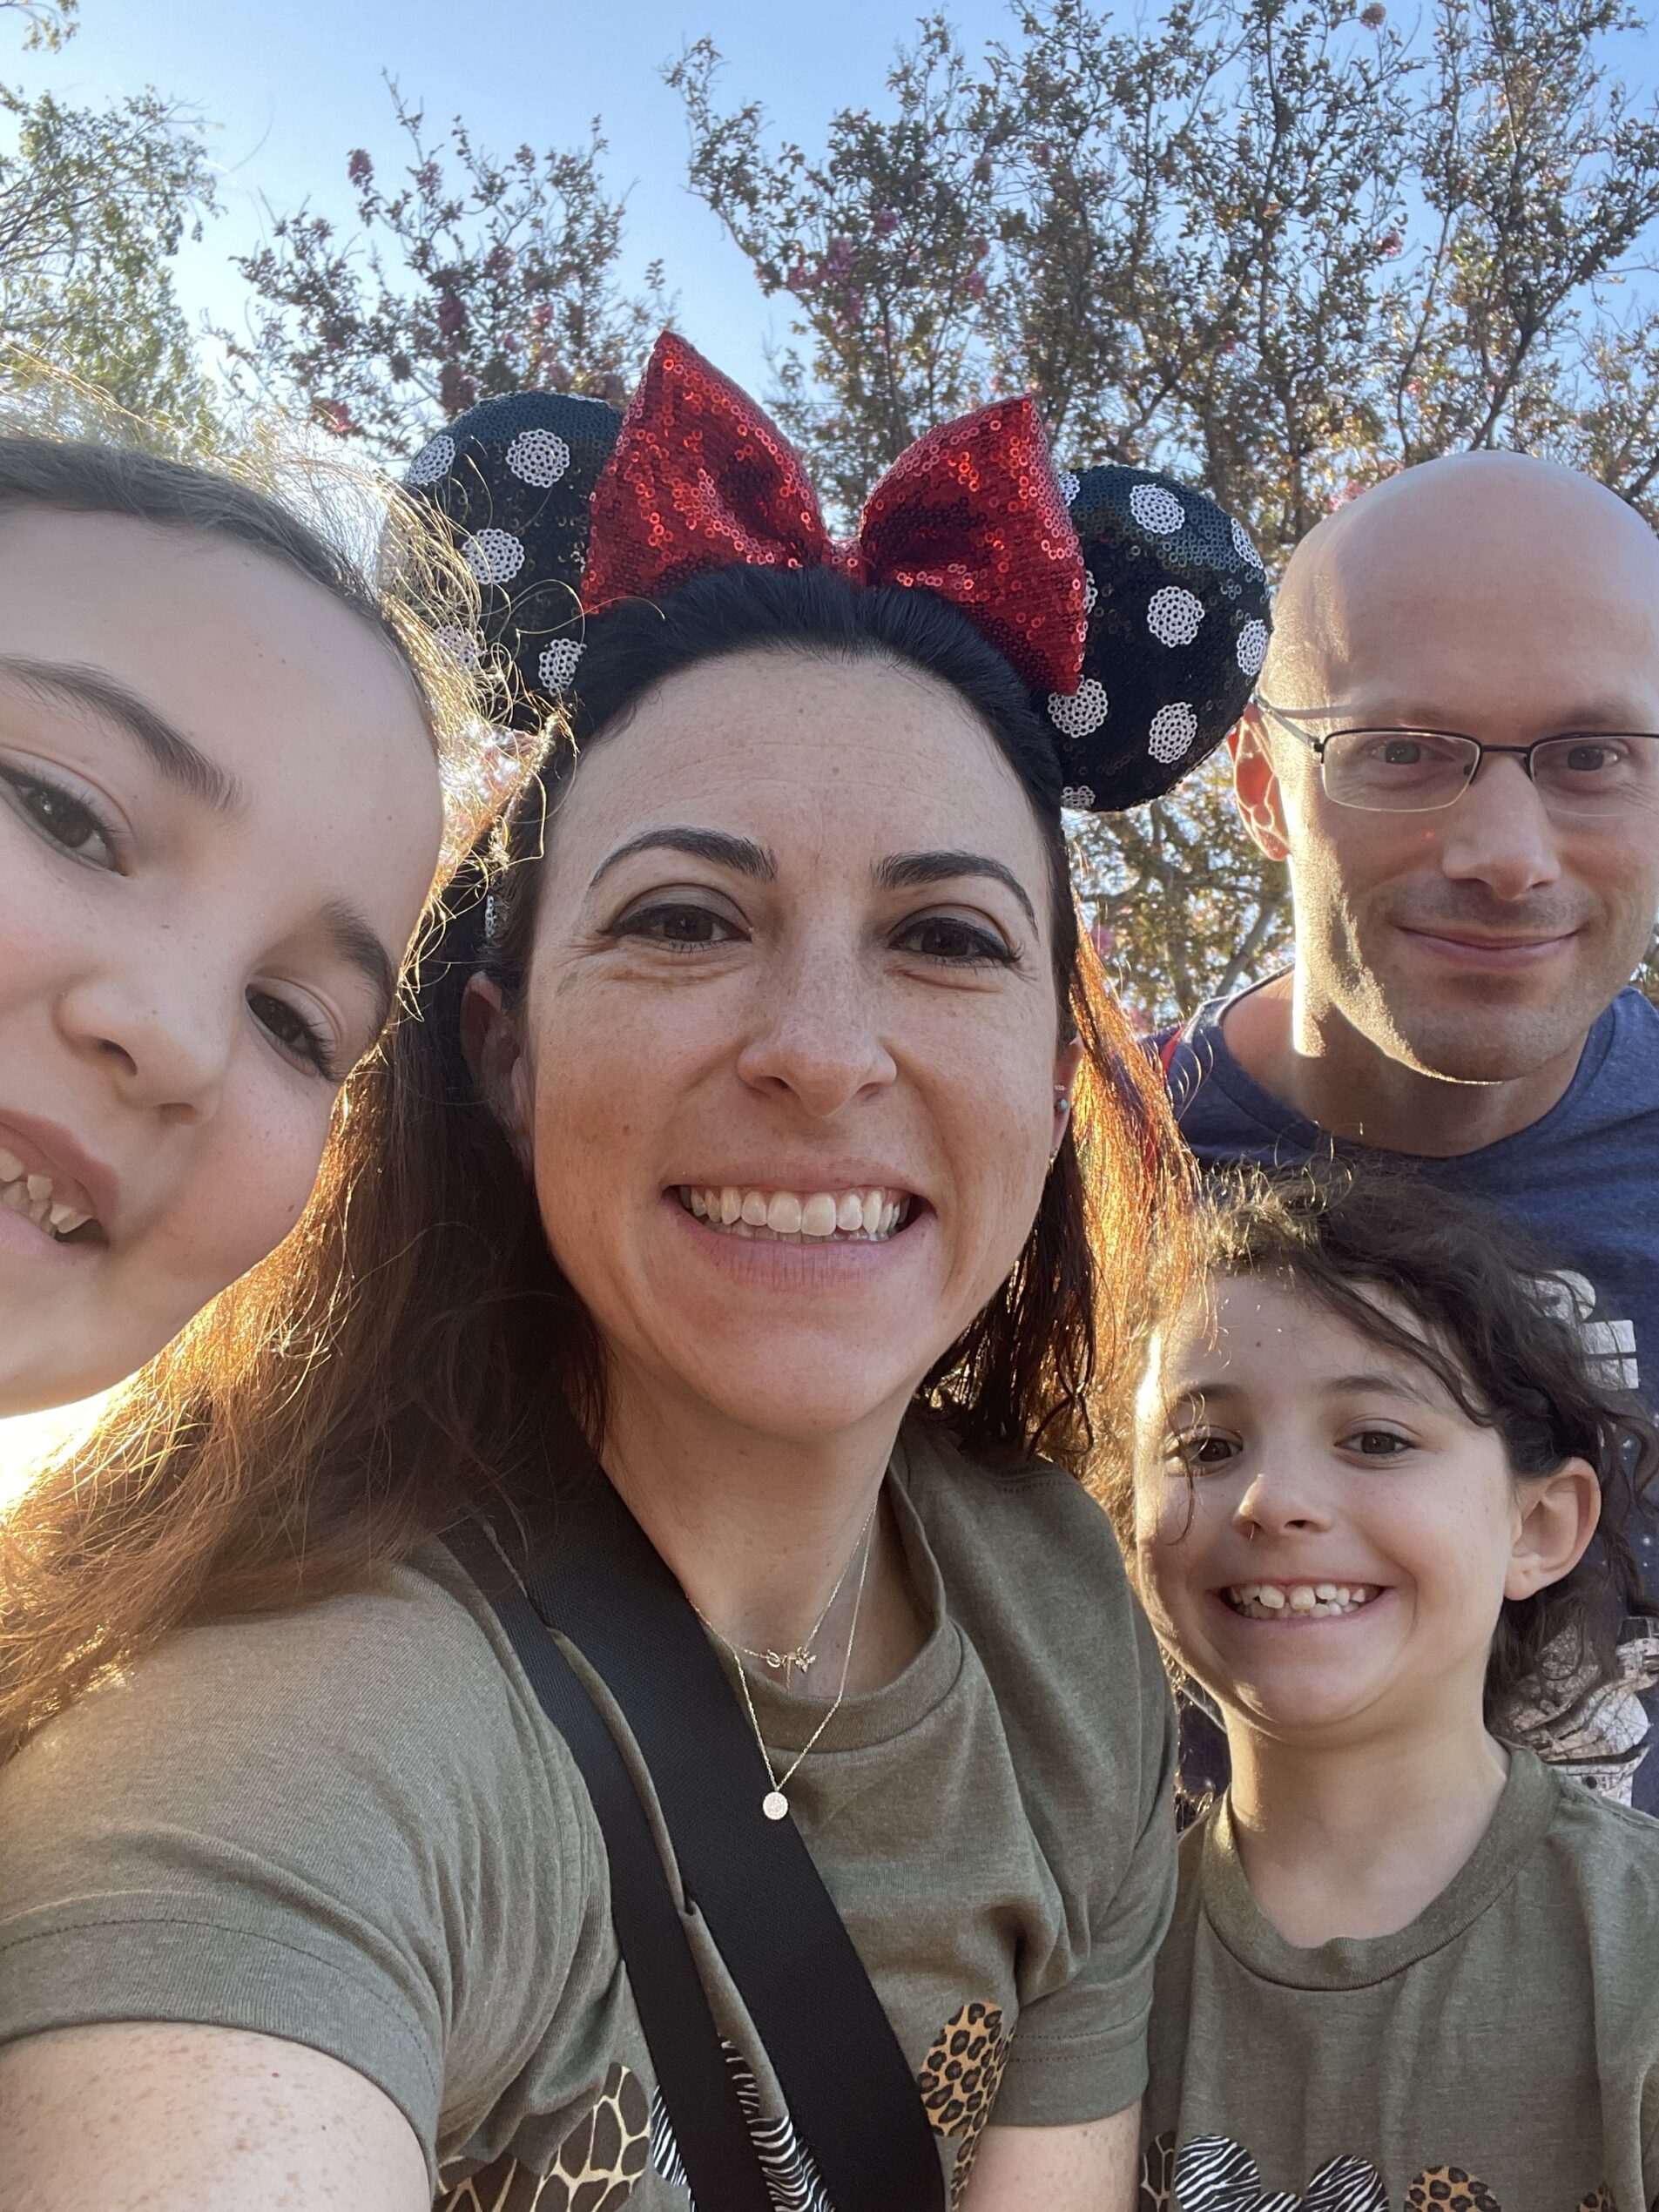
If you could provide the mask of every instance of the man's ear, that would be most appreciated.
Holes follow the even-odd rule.
[[[469,980],[461,1006],[461,1039],[462,1052],[480,1093],[502,1126],[519,1160],[528,1170],[533,1152],[530,1086],[517,1019],[505,1002],[499,985],[494,980],[475,974]]]
[[[1597,1477],[1588,1461],[1574,1457],[1547,1475],[1525,1478],[1516,1486],[1518,1517],[1504,1588],[1506,1600],[1524,1599],[1564,1578],[1577,1565],[1595,1534],[1600,1515],[1601,1493]]]
[[[1251,840],[1270,860],[1283,862],[1289,853],[1282,788],[1259,712],[1251,705],[1226,738],[1233,764],[1235,799],[1238,811]]]

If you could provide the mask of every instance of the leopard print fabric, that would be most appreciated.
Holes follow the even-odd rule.
[[[983,2002],[967,2003],[943,2027],[925,2058],[919,2078],[924,2107],[934,2132],[955,2141],[956,2150],[951,2176],[950,2212],[955,2212],[967,2186],[982,2131],[989,2119],[1009,2052],[1011,2040],[1004,2032],[1001,2009]]]
[[[1411,2183],[1406,2198],[1406,2212],[1502,2212],[1502,2208],[1489,2188],[1480,2180],[1457,2166],[1447,2165],[1420,2173]]]

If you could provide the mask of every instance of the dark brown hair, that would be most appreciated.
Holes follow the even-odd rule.
[[[1571,1292],[1546,1257],[1514,1226],[1406,1170],[1321,1163],[1291,1173],[1221,1175],[1206,1192],[1197,1230],[1200,1278],[1280,1276],[1367,1339],[1428,1371],[1468,1420],[1497,1432],[1515,1478],[1548,1474],[1574,1457],[1588,1461],[1601,1482],[1601,1514],[1593,1544],[1570,1574],[1526,1599],[1504,1602],[1485,1677],[1487,1719],[1495,1729],[1534,1702],[1550,1703],[1571,1682],[1575,1694],[1615,1678],[1615,1649],[1627,1618],[1659,1618],[1644,1591],[1631,1540],[1659,1467],[1659,1433],[1631,1393],[1606,1378],[1574,1318]],[[1113,1511],[1122,1531],[1132,1512],[1125,1479],[1114,1484]],[[1378,1294],[1405,1311],[1411,1323],[1394,1318]]]
[[[625,605],[594,624],[581,664],[582,705],[509,825],[455,887],[443,940],[423,957],[417,1005],[347,1086],[318,1195],[288,1244],[222,1298],[131,1386],[89,1442],[55,1467],[0,1527],[0,1755],[94,1680],[179,1623],[289,1607],[359,1583],[482,1498],[531,1507],[577,1418],[590,1436],[603,1435],[603,1369],[594,1330],[549,1251],[522,1171],[460,1052],[460,998],[481,963],[511,991],[523,982],[543,872],[557,862],[557,804],[583,749],[617,730],[651,688],[695,664],[746,650],[892,661],[945,684],[970,705],[1022,780],[1049,853],[1058,1026],[1085,1047],[1074,1113],[1025,1249],[1001,1289],[927,1379],[921,1393],[974,1452],[1045,1453],[1086,1476],[1098,1426],[1115,1406],[1156,1228],[1173,1275],[1188,1216],[1187,1170],[1157,1069],[1135,1042],[1078,923],[1068,882],[1056,759],[1014,671],[961,616],[925,592],[855,591],[835,579],[740,570],[701,580],[655,605]]]

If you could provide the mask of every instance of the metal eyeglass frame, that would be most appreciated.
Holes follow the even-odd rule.
[[[1252,705],[1308,747],[1320,765],[1322,786],[1333,804],[1348,806],[1354,811],[1403,813],[1440,811],[1455,805],[1476,779],[1487,755],[1507,756],[1520,759],[1529,782],[1537,789],[1533,758],[1541,748],[1572,738],[1634,739],[1659,745],[1659,732],[1629,731],[1563,731],[1523,745],[1489,745],[1464,732],[1417,725],[1399,725],[1396,732],[1387,725],[1354,724],[1318,738],[1300,725],[1302,720],[1258,695]],[[1445,799],[1418,806],[1370,806],[1332,794],[1325,780],[1325,753],[1338,738],[1363,733],[1446,738],[1475,748],[1475,758],[1458,791]],[[1575,813],[1575,819],[1608,819],[1592,813]],[[1336,714],[1343,711],[1332,709],[1311,711]]]

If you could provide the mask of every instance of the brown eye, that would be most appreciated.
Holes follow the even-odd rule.
[[[1001,939],[993,933],[956,916],[924,916],[905,926],[897,940],[902,948],[928,960],[955,965],[1011,964],[1016,956]]]
[[[255,1018],[285,1053],[326,1076],[334,1073],[327,1040],[294,1006],[268,993],[250,989],[246,1000]]]
[[[43,835],[62,850],[105,867],[111,864],[109,836],[92,808],[64,788],[45,779],[15,770],[0,770],[0,775],[13,791],[17,811]]]
[[[698,904],[675,903],[634,910],[616,925],[611,934],[619,938],[635,938],[673,948],[694,948],[733,941],[739,934],[732,922],[715,910]]]

